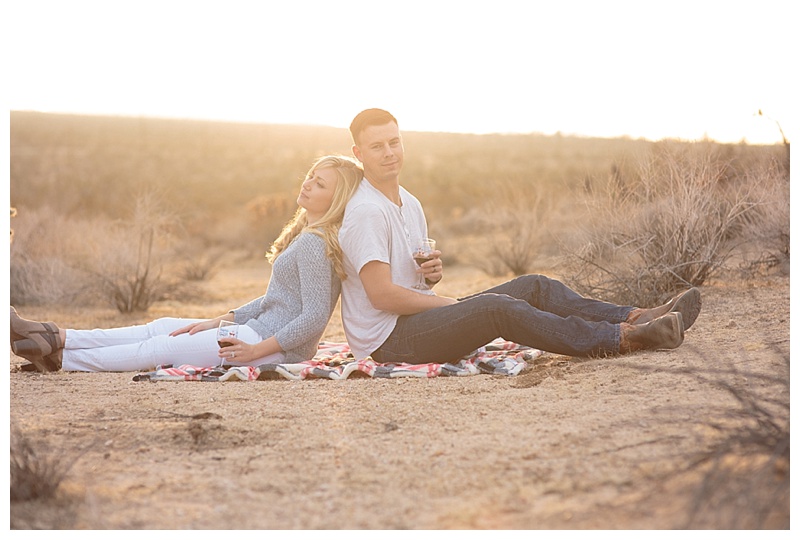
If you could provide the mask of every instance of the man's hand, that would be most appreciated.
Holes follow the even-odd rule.
[[[432,286],[438,283],[443,278],[443,263],[440,257],[442,253],[438,250],[434,250],[431,254],[432,259],[424,263],[417,268],[417,272],[423,274],[427,283]]]

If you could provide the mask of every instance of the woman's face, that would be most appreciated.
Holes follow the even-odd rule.
[[[328,210],[330,208],[338,181],[338,176],[336,172],[333,168],[321,168],[312,171],[303,183],[297,201],[298,205],[304,208],[307,214],[308,222],[313,223],[321,219]]]

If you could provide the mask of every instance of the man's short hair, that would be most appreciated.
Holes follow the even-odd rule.
[[[359,113],[351,122],[350,129],[351,136],[354,144],[358,144],[357,138],[368,126],[378,126],[393,122],[399,125],[395,117],[387,111],[376,108],[367,109]]]

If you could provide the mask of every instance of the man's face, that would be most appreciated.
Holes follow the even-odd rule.
[[[403,163],[404,151],[398,125],[392,121],[384,125],[374,126],[369,126],[362,131],[353,150],[354,155],[363,165],[366,178],[379,184],[385,181],[397,181]]]

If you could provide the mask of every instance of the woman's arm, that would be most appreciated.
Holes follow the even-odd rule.
[[[274,267],[268,294],[283,295],[282,302],[298,307],[297,314],[287,321],[281,321],[282,326],[275,334],[254,345],[250,345],[237,339],[231,340],[234,345],[220,349],[220,358],[230,358],[230,353],[235,353],[236,362],[246,362],[278,352],[287,351],[307,345],[311,342],[317,342],[323,333],[333,310],[333,294],[332,287],[335,279],[332,265],[325,252],[325,244],[323,238],[311,233],[303,233],[295,242],[290,249],[281,254],[276,262],[283,263],[279,272]],[[275,317],[273,312],[265,312],[261,307],[259,313],[250,318]],[[236,319],[240,323],[241,313],[237,308]],[[266,301],[267,305],[276,299]]]
[[[266,294],[258,298],[256,298],[232,311],[234,311],[232,321],[240,324],[244,324],[251,319],[257,318],[262,311],[262,306],[265,300]]]

